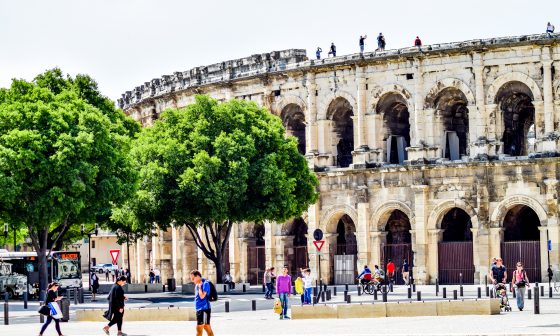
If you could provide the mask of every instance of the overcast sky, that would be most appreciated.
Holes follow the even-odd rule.
[[[425,44],[502,36],[542,33],[548,20],[557,25],[560,31],[560,1],[482,0],[393,0],[389,1],[325,0],[237,0],[174,1],[170,0],[95,0],[88,1],[66,0],[0,0],[0,88],[9,86],[12,78],[32,79],[38,73],[56,66],[69,74],[87,73],[97,80],[103,93],[113,99],[119,98],[122,93],[154,78],[199,66],[260,53],[291,48],[306,48],[310,58],[318,45],[327,50],[331,42],[335,42],[339,54],[357,53],[359,34],[368,34],[366,49],[374,49],[375,36],[382,31],[386,37],[388,49],[410,46],[418,34]]]

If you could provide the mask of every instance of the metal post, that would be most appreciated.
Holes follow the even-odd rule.
[[[351,295],[348,295],[347,297],[347,301],[345,301],[349,304],[351,304]]]
[[[539,292],[535,293],[534,306],[534,314],[540,314],[540,299],[538,293]]]
[[[453,290],[453,300],[457,300],[457,290]]]
[[[74,305],[78,305],[78,301],[77,288],[75,288],[73,289]]]
[[[513,293],[513,298],[516,298],[516,290],[514,290]]]
[[[490,291],[490,298],[494,298],[494,291]],[[488,290],[488,287],[487,288]]]
[[[388,292],[384,291],[382,293],[382,300],[383,302],[387,302],[387,293]]]
[[[541,297],[544,297],[544,286],[541,285],[540,287],[540,291]]]
[[[479,286],[477,289],[477,298],[479,298],[480,300],[481,296],[481,289]]]
[[[413,282],[412,287],[413,292],[416,292],[416,284],[414,283]]]
[[[442,295],[444,299],[448,296],[447,295],[446,287],[444,287],[443,290]]]
[[[313,295],[312,302],[313,300],[313,305],[317,304],[318,302],[318,297],[314,296]]]
[[[532,298],[532,290],[530,289],[527,290],[528,296],[528,300],[531,300]],[[535,296],[538,297],[538,295]]]
[[[552,287],[549,287],[549,298],[552,298],[553,296],[553,292]]]
[[[6,300],[6,302],[4,302],[4,323],[5,325],[9,325],[9,304]]]
[[[490,291],[488,286],[484,287],[486,288],[486,297],[489,297],[490,295]]]
[[[326,300],[329,301],[331,300],[331,290],[327,290],[326,293]]]
[[[358,285],[357,288],[358,297],[359,296],[361,296],[362,292],[362,287]]]
[[[484,277],[484,281],[486,288],[488,285],[488,278],[486,274]]]
[[[317,296],[317,287],[313,287],[312,290],[312,294],[313,296]]]
[[[225,301],[225,312],[228,313],[230,312],[230,303],[229,301]]]
[[[23,293],[24,309],[28,309],[28,295],[27,291]]]
[[[463,284],[463,275],[461,272],[459,275],[460,282],[460,286],[464,285]]]
[[[253,299],[252,302],[252,311],[256,311],[256,300]]]
[[[377,290],[374,289],[374,300],[378,300]]]
[[[344,292],[344,301],[347,301],[348,292],[346,289]]]
[[[324,302],[326,301],[326,292],[322,291],[321,292],[321,301]]]
[[[333,288],[333,296],[337,296],[337,289],[336,284]]]
[[[439,282],[437,278],[436,279],[435,283],[436,287],[436,296],[439,296]]]
[[[464,292],[462,284],[460,287],[460,296],[463,297],[464,296]]]
[[[345,291],[348,291],[349,289],[349,284],[345,284]]]
[[[243,284],[243,293],[246,293],[247,289],[246,288],[246,284]]]
[[[418,291],[417,294],[417,301],[421,301],[421,291]]]
[[[40,318],[40,322],[41,324],[44,323],[44,316],[43,314],[39,314]],[[39,306],[43,306],[43,301],[40,301],[39,304]]]
[[[410,287],[408,288],[407,289],[408,298],[410,299],[412,294],[411,288]]]

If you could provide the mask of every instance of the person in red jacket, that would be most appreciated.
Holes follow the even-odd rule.
[[[393,282],[394,281],[395,269],[395,264],[390,260],[392,259],[388,259],[387,267],[386,272],[387,270],[387,278],[389,282]]]
[[[420,48],[422,45],[421,38],[420,40],[419,36],[417,36],[414,42],[414,46]]]

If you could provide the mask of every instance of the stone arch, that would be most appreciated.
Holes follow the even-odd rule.
[[[497,103],[497,95],[501,87],[509,82],[520,82],[524,84],[531,90],[533,97],[532,96],[534,102],[542,101],[542,94],[540,89],[537,83],[529,76],[523,73],[517,72],[512,72],[500,76],[495,79],[491,84],[488,89],[486,97],[486,104],[492,104]]]
[[[490,218],[492,227],[501,227],[503,224],[503,220],[509,210],[515,206],[520,205],[524,205],[532,209],[537,215],[539,219],[541,226],[546,226],[548,217],[547,213],[544,207],[535,199],[531,197],[524,195],[512,195],[500,202],[493,212]]]
[[[286,235],[290,232],[292,231],[294,222],[296,218],[301,218],[308,226],[309,224],[307,212],[304,212],[301,216],[289,219],[289,220],[281,224],[280,229],[280,235]]]
[[[445,78],[436,82],[428,92],[425,99],[425,104],[424,108],[434,108],[434,105],[439,93],[448,88],[454,88],[460,91],[464,94],[467,99],[468,105],[476,105],[475,97],[472,91],[466,83],[459,79],[455,78]]]
[[[411,226],[414,226],[414,215],[410,207],[406,203],[399,201],[388,201],[379,206],[373,214],[370,219],[371,231],[384,231],[384,227],[391,214],[395,210],[399,210],[408,216]]]
[[[287,135],[293,136],[297,139],[298,147],[298,151],[303,155],[306,151],[306,119],[305,112],[300,105],[294,103],[290,103],[285,105],[280,112],[280,117],[285,128]]]
[[[453,200],[446,200],[441,202],[437,205],[434,208],[430,213],[427,224],[428,224],[428,229],[440,229],[442,219],[446,213],[450,210],[454,208],[458,208],[466,212],[470,216],[473,229],[480,229],[480,224],[478,219],[478,215],[475,210],[471,205],[460,199],[455,199]]]
[[[275,115],[280,116],[281,113],[284,108],[289,105],[292,104],[298,105],[302,110],[305,114],[307,111],[307,105],[305,100],[299,96],[290,94],[286,95],[282,95],[275,103],[273,109]]]
[[[319,228],[323,230],[324,233],[330,233],[328,234],[336,233],[337,227],[338,222],[342,216],[347,215],[350,217],[353,222],[357,225],[358,221],[358,216],[357,211],[353,208],[347,205],[338,205],[328,208],[321,217],[319,224]]]
[[[395,83],[396,84],[391,84],[381,87],[377,87],[371,90],[370,99],[370,109],[369,113],[373,114],[376,113],[377,106],[379,102],[387,95],[392,93],[402,95],[406,100],[409,111],[414,111],[414,106],[412,100],[412,95],[407,89],[400,85]]]
[[[338,98],[342,98],[346,99],[352,108],[352,110],[357,112],[357,105],[355,97],[351,94],[345,91],[340,90],[326,96],[324,99],[325,105],[320,109],[318,113],[317,120],[323,120],[327,119],[328,115],[329,106],[334,100]]]

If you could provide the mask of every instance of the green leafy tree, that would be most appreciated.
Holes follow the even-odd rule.
[[[215,264],[218,280],[222,278],[222,256],[233,225],[240,222],[284,221],[302,213],[317,199],[317,178],[308,168],[305,158],[298,152],[296,139],[292,137],[286,138],[280,119],[252,102],[233,100],[222,104],[206,96],[197,96],[195,103],[184,108],[166,110],[151,128],[145,128],[135,143],[131,154],[138,168],[140,176],[139,188],[134,199],[127,204],[127,208],[115,213],[115,220],[148,234],[155,222],[162,230],[173,224],[186,226],[199,249]]]
[[[46,288],[47,271],[46,258],[52,249],[60,249],[68,232],[74,230],[83,223],[105,222],[110,219],[112,207],[122,203],[135,192],[137,175],[128,157],[131,137],[139,128],[107,99],[99,94],[96,83],[88,76],[64,77],[60,69],[54,69],[37,76],[33,82],[14,79],[10,88],[0,90],[0,187],[3,191],[0,195],[0,215],[5,222],[25,225],[38,256],[41,289]]]

